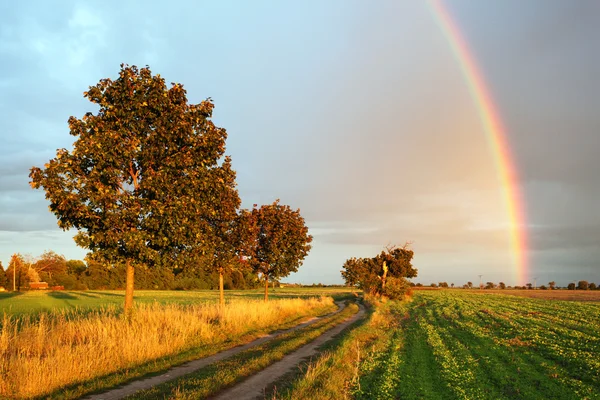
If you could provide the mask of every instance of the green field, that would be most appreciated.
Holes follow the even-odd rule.
[[[113,305],[122,306],[124,302],[124,291],[93,291],[35,291],[13,292],[0,292],[0,312],[12,315],[32,314],[57,310],[100,308]],[[208,301],[213,302],[218,301],[218,290],[183,291],[137,290],[134,294],[135,301],[139,303],[150,303],[157,302],[163,304],[173,303],[184,304],[191,304]],[[347,295],[351,290],[344,288],[291,288],[270,289],[269,294],[271,298],[303,297],[324,295],[336,297]],[[264,289],[225,291],[226,299],[262,299],[264,295]]]
[[[323,359],[308,366],[309,373],[295,381],[282,398],[327,398],[332,393],[345,391],[349,398],[363,399],[600,399],[600,303],[546,300],[494,294],[483,294],[456,290],[416,292],[412,302],[391,302],[378,306],[369,324],[353,332]],[[347,368],[347,364],[355,364],[355,368]]]

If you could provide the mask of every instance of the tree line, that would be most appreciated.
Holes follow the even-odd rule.
[[[505,289],[528,290],[533,290],[537,289],[544,290],[552,290],[561,289],[561,287],[557,286],[555,281],[550,281],[547,286],[543,284],[539,286],[529,283],[523,286],[515,285],[517,286],[508,286],[503,282],[496,283],[487,281],[484,285],[482,282],[478,288],[485,289]],[[585,280],[582,280],[577,283],[573,282],[569,283],[565,288],[569,290],[600,290],[600,286],[592,282],[591,283]],[[447,282],[440,282],[436,283],[432,283],[427,286],[437,288],[447,288],[449,287],[454,288],[456,284],[452,283],[449,286]],[[464,289],[470,289],[477,288],[473,283],[469,281],[461,287]],[[414,287],[424,287],[423,283],[415,283],[411,282],[410,285]]]
[[[90,257],[83,260],[68,260],[63,256],[48,250],[36,259],[16,253],[12,256],[5,271],[0,261],[0,286],[8,290],[20,291],[29,288],[31,283],[46,282],[49,288],[58,288],[68,290],[109,290],[125,288],[125,267],[121,264],[112,265],[99,262]],[[136,270],[135,289],[146,290],[174,290],[219,289],[219,273],[201,267],[181,269],[163,268],[140,268]],[[240,267],[224,277],[224,289],[251,289],[260,287],[261,283],[258,275],[249,268]]]
[[[91,261],[113,266],[125,283],[125,310],[132,308],[135,282],[149,270],[153,276],[162,276],[170,270],[189,276],[203,273],[218,276],[221,305],[225,302],[223,292],[226,278],[252,271],[260,276],[265,285],[265,301],[268,297],[268,282],[296,271],[309,251],[312,238],[299,211],[277,202],[246,210],[242,209],[231,158],[225,154],[227,131],[212,122],[214,104],[210,98],[197,104],[189,104],[186,91],[180,83],[171,83],[170,88],[159,74],[153,75],[150,69],[122,64],[118,79],[102,79],[83,94],[97,109],[96,113],[88,112],[82,118],[70,117],[68,121],[70,134],[76,138],[72,150],[59,149],[54,157],[42,167],[30,168],[31,188],[43,189],[61,229],[77,229],[75,240],[78,245],[89,250],[89,266]]]

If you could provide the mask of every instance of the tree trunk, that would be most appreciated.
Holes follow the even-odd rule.
[[[264,301],[267,302],[268,300],[268,275],[265,274],[265,286]]]
[[[14,264],[13,265],[13,292],[16,291],[16,268]]]
[[[221,267],[219,270],[219,287],[220,297],[219,302],[221,307],[224,306],[225,302],[224,299],[224,285],[223,270]]]
[[[126,285],[125,302],[124,309],[127,313],[132,308],[133,304],[134,280],[134,268],[130,260],[126,260]]]
[[[386,281],[388,269],[386,262],[384,260],[383,264],[383,268],[382,283],[382,289],[385,290]]]

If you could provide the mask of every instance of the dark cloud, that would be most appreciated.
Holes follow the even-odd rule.
[[[0,259],[19,246],[34,252],[53,246],[75,252],[70,236],[59,232],[42,193],[28,188],[29,167],[43,165],[60,148],[72,145],[66,122],[70,115],[80,116],[93,109],[81,93],[102,78],[116,76],[120,62],[150,66],[169,81],[184,83],[192,103],[211,96],[216,104],[214,121],[229,130],[228,151],[232,156],[244,205],[269,203],[277,199],[301,210],[315,236],[313,251],[294,280],[339,282],[339,269],[346,257],[375,255],[386,244],[414,241],[416,265],[425,280],[474,280],[483,269],[490,279],[509,281],[512,274],[509,222],[492,151],[461,71],[429,9],[421,3],[347,1],[287,4],[271,2],[231,7],[224,3],[181,2],[167,6],[152,2],[141,8],[136,3],[104,1],[56,4],[8,3],[0,5]],[[539,276],[592,271],[600,220],[594,199],[600,198],[599,151],[600,58],[594,38],[599,35],[598,6],[595,2],[536,1],[529,3],[511,0],[492,4],[455,1],[446,3],[471,48],[503,122],[519,176],[531,246],[531,270]]]

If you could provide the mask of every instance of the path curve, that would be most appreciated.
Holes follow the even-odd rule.
[[[159,375],[149,377],[135,380],[104,392],[87,396],[82,398],[84,400],[119,400],[131,395],[139,391],[149,389],[155,386],[172,380],[193,372],[218,361],[226,359],[250,348],[256,346],[273,339],[281,335],[306,327],[325,317],[328,317],[342,311],[345,307],[345,301],[336,301],[335,303],[339,308],[335,311],[320,317],[314,317],[304,322],[286,330],[277,330],[243,345],[236,346],[207,357],[187,362],[183,364],[173,367]]]
[[[318,348],[338,334],[344,329],[354,322],[363,317],[365,313],[365,309],[362,304],[359,304],[359,311],[355,314],[309,343],[303,346],[294,352],[287,355],[279,361],[271,365],[236,385],[211,398],[213,400],[245,400],[264,399],[264,394],[265,388],[270,386],[283,376],[296,368],[304,360],[317,354]]]

